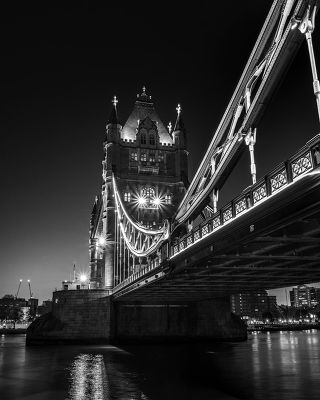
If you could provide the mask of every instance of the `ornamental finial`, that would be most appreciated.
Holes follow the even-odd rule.
[[[115,95],[112,101],[112,102],[115,108],[117,105],[118,101],[116,96]]]
[[[143,90],[143,94],[146,94],[146,87],[144,85],[142,89]]]
[[[172,130],[172,124],[170,121],[167,127],[170,134]]]
[[[176,108],[178,116],[179,116],[182,110],[182,109],[181,107],[179,103],[177,107],[178,108]]]

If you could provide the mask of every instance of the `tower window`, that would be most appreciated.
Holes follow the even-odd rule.
[[[139,208],[149,209],[150,213],[153,209],[158,209],[159,207],[159,200],[156,196],[154,188],[148,186],[141,188],[140,194],[137,198],[137,203],[138,201]]]
[[[146,144],[146,134],[145,133],[141,133],[141,144]]]
[[[124,195],[124,201],[126,202],[130,202],[131,200],[131,193],[129,192],[125,192]]]
[[[141,158],[140,156],[141,161],[147,161],[147,154],[145,153],[141,153]]]
[[[158,162],[163,162],[164,160],[164,154],[161,152],[159,152],[158,157]]]
[[[138,157],[137,152],[131,152],[131,160],[136,161],[137,161]]]
[[[155,192],[153,188],[149,187],[146,187],[141,190],[141,192],[142,196],[149,199],[155,197]]]
[[[164,199],[164,203],[167,204],[172,204],[172,196],[168,194],[166,194]]]
[[[151,152],[149,155],[149,161],[151,162],[155,162],[155,154]]]
[[[155,137],[153,133],[150,133],[149,137],[149,141],[150,145],[155,145]]]

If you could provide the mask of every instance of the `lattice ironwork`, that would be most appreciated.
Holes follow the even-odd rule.
[[[212,228],[215,229],[219,227],[221,225],[220,216],[218,216],[214,218],[212,222]]]
[[[206,225],[202,227],[202,236],[204,236],[208,234],[209,232],[209,227],[207,223]]]
[[[198,240],[199,238],[200,240],[200,231],[198,230],[194,232],[194,241]]]
[[[271,191],[274,192],[278,190],[282,187],[286,185],[288,181],[287,180],[287,176],[286,171],[284,168],[283,170],[270,179],[271,185]]]
[[[267,197],[267,193],[266,186],[267,185],[263,184],[253,191],[253,200],[254,204],[258,202],[264,198]]]
[[[193,241],[192,239],[192,235],[189,235],[187,238],[187,246],[191,245]]]
[[[231,208],[227,209],[227,210],[223,212],[223,219],[224,223],[230,220],[231,218],[232,220],[232,208]]]
[[[292,162],[292,173],[293,179],[303,174],[311,169],[312,169],[312,164],[310,151],[296,160]]]
[[[179,245],[179,249],[180,251],[184,249],[185,248],[185,244],[184,241],[181,241]]]
[[[244,198],[235,203],[235,211],[236,215],[237,215],[241,213],[245,210],[246,210],[247,206],[246,208],[246,199]]]

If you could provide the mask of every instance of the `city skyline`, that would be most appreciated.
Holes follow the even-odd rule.
[[[145,85],[163,122],[174,122],[177,103],[181,103],[183,116],[188,133],[190,160],[190,181],[208,145],[234,89],[270,6],[269,1],[262,1],[258,9],[252,7],[255,2],[249,1],[244,5],[234,5],[236,9],[229,15],[227,5],[219,4],[216,11],[217,15],[228,15],[227,28],[223,18],[217,19],[214,25],[208,24],[211,14],[204,8],[193,13],[193,9],[185,7],[184,24],[178,33],[173,29],[180,15],[180,8],[171,9],[172,31],[163,29],[161,23],[168,18],[166,10],[160,11],[150,19],[147,9],[112,5],[110,9],[80,8],[61,9],[54,7],[37,10],[28,9],[9,10],[6,25],[9,31],[5,56],[7,70],[4,94],[5,100],[3,126],[6,154],[2,161],[3,188],[6,195],[2,197],[3,223],[1,237],[3,248],[0,264],[3,275],[0,294],[15,293],[19,279],[31,280],[35,297],[44,300],[51,297],[51,291],[60,287],[62,280],[68,279],[74,263],[84,271],[88,264],[88,238],[90,211],[101,180],[102,143],[113,96],[117,94],[120,119],[123,124],[132,109],[135,97]],[[311,70],[304,42],[288,73],[259,126],[256,153],[258,177],[263,175],[290,155],[318,132],[319,127],[312,90]],[[222,205],[250,184],[249,156],[246,151],[221,194]],[[114,19],[107,24],[104,16],[107,12],[113,15],[122,15],[122,21]],[[285,290],[279,290],[279,295],[285,300]],[[316,30],[314,42],[318,44],[319,34]],[[136,32],[133,40],[130,32]]]

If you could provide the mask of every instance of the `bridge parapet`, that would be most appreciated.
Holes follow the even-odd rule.
[[[268,174],[262,178],[253,185],[244,190],[241,194],[219,210],[211,217],[202,223],[194,230],[183,237],[176,243],[170,247],[170,258],[174,258],[178,254],[202,239],[205,236],[216,231],[236,218],[287,187],[295,182],[300,178],[318,168],[320,164],[320,134],[318,134],[296,153],[287,160],[281,163]]]

